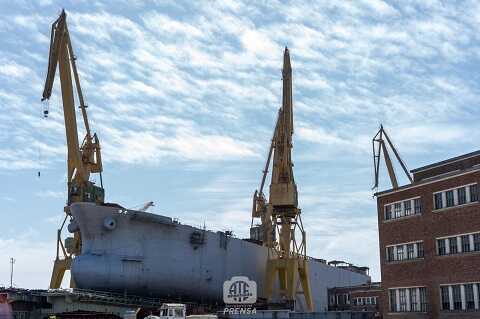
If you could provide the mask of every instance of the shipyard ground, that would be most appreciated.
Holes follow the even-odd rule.
[[[69,319],[91,319],[95,318],[108,319],[126,318],[128,314],[136,313],[136,318],[141,319],[151,314],[158,314],[158,310],[162,304],[170,301],[127,295],[123,295],[94,291],[74,289],[50,290],[33,290],[13,288],[0,288],[0,319],[50,319],[54,318]],[[219,318],[244,319],[242,318],[287,319],[364,319],[376,318],[372,312],[352,312],[348,311],[334,312],[301,313],[288,310],[263,310],[264,305],[260,305],[255,314],[243,314],[233,311],[224,311],[225,307],[221,305],[212,305],[183,302],[187,307],[187,315],[197,314],[216,313]]]

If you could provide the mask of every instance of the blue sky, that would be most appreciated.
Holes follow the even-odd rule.
[[[410,168],[419,166],[478,149],[479,57],[480,7],[476,1],[449,2],[437,1],[383,1],[378,0],[298,2],[287,3],[271,1],[261,4],[241,2],[115,1],[0,1],[0,207],[0,285],[9,283],[9,257],[17,258],[15,284],[24,287],[44,287],[48,285],[55,248],[55,232],[62,218],[66,184],[66,157],[65,136],[58,81],[49,105],[50,117],[43,120],[41,98],[48,57],[50,25],[65,8],[92,128],[100,137],[104,159],[104,182],[107,200],[132,208],[151,200],[155,202],[154,212],[180,218],[181,222],[207,226],[211,229],[231,229],[239,237],[247,237],[250,221],[251,195],[259,183],[281,96],[281,71],[283,47],[288,46],[292,57],[294,96],[294,167],[310,255],[327,259],[340,259],[371,267],[374,280],[380,279],[376,209],[370,188],[373,182],[371,151],[371,139],[382,122]],[[389,186],[383,175],[381,189]]]

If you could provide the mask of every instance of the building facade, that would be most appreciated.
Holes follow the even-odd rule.
[[[480,209],[478,184],[480,180],[480,150],[413,170],[413,183],[401,187],[377,193],[377,203],[382,283],[383,288],[381,309],[384,318],[480,318]]]
[[[376,313],[380,311],[382,292],[381,283],[376,282],[362,285],[346,287],[334,287],[328,289],[329,306],[328,311],[347,311],[360,312],[365,311],[373,313]]]

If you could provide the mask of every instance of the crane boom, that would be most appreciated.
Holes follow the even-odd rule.
[[[68,204],[78,201],[104,202],[104,194],[103,187],[98,187],[89,181],[90,173],[102,173],[103,169],[102,164],[99,140],[96,134],[91,134],[86,108],[78,74],[71,42],[66,21],[66,12],[63,10],[60,16],[52,25],[51,40],[47,73],[44,89],[42,97],[42,101],[47,100],[51,97],[57,66],[59,70],[68,152]],[[79,144],[78,133],[75,110],[73,85],[75,85],[86,132],[82,145]]]
[[[67,191],[68,197],[65,212],[69,216],[69,205],[75,202],[87,202],[104,203],[104,193],[102,177],[103,170],[99,139],[96,134],[91,134],[86,108],[80,82],[66,20],[66,14],[63,9],[60,16],[52,25],[47,73],[42,98],[42,102],[51,98],[56,71],[58,66],[60,80],[67,146]],[[65,219],[57,233],[57,254],[51,279],[50,288],[59,288],[65,271],[70,269],[72,257],[80,252],[81,246],[81,237],[79,231],[75,232],[73,242],[69,245],[71,249],[66,249],[61,240],[61,232],[65,223]],[[74,85],[75,85],[86,134],[81,145],[78,138],[78,130],[75,110]],[[100,173],[100,187],[90,180],[91,173]],[[63,253],[63,259],[59,255],[60,249]]]
[[[381,152],[383,152],[385,163],[387,170],[393,189],[399,188],[398,181],[394,167],[387,147],[387,143],[393,152],[405,175],[412,184],[413,180],[409,172],[407,167],[385,130],[381,124],[379,131],[375,135],[372,140],[373,155],[374,163],[374,185],[372,189],[378,188],[379,182],[380,163],[381,157]]]

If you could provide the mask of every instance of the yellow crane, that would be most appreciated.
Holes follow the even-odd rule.
[[[313,311],[314,307],[311,291],[306,250],[306,235],[301,218],[301,211],[298,207],[298,195],[293,173],[292,150],[293,120],[292,71],[289,52],[288,48],[285,48],[282,74],[283,86],[283,93],[282,106],[279,113],[262,179],[260,189],[254,193],[254,197],[252,213],[252,227],[254,218],[261,218],[260,234],[263,244],[269,248],[266,271],[265,288],[265,297],[270,300],[273,296],[275,287],[279,287],[277,293],[283,301],[293,305],[298,294],[303,294],[309,311]],[[268,205],[263,192],[263,188],[273,152],[272,172]],[[300,281],[302,292],[298,288],[298,281]],[[278,238],[274,235],[278,232]],[[299,233],[299,239],[295,236]]]
[[[104,203],[104,193],[102,177],[102,162],[99,139],[96,134],[91,133],[87,115],[87,107],[85,103],[75,62],[76,58],[73,51],[66,20],[66,14],[63,9],[58,19],[52,24],[48,66],[42,101],[48,100],[51,96],[57,67],[59,71],[68,154],[67,163],[67,191],[68,197],[65,209],[66,216],[60,228],[57,232],[57,252],[49,288],[59,288],[66,270],[70,269],[73,256],[78,254],[81,249],[81,237],[79,231],[75,232],[74,238],[63,245],[61,238],[61,233],[67,218],[71,217],[68,206],[76,202],[89,202]],[[86,134],[81,145],[79,143],[75,110],[74,87],[75,86]],[[90,179],[90,173],[100,173],[100,186],[96,186]],[[75,285],[72,280],[71,286]],[[63,257],[60,256],[61,249]]]
[[[383,152],[385,163],[392,186],[393,189],[397,189],[399,187],[397,178],[393,164],[388,151],[387,144],[390,147],[394,154],[403,171],[411,184],[413,181],[412,177],[405,163],[401,158],[399,153],[389,137],[386,132],[382,125],[380,125],[380,129],[375,135],[372,140],[373,155],[374,163],[374,185],[371,189],[377,189],[379,184],[379,175],[380,169],[381,153]]]

